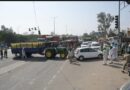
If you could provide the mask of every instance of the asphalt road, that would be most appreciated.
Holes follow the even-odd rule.
[[[39,55],[32,55],[35,57],[28,59],[24,60],[17,58],[18,59],[13,59],[14,56],[12,55],[10,51],[9,52],[9,57],[8,59],[4,58],[4,59],[0,61],[0,90],[119,90],[119,89],[123,83],[124,84],[126,81],[130,80],[130,78],[127,73],[123,74],[122,72],[121,74],[122,63],[115,63],[111,65],[105,65],[107,66],[102,65],[102,60],[94,59],[90,59],[80,62],[76,62],[72,64],[70,64],[68,60],[62,60],[58,59],[52,60],[46,60],[43,56]]]

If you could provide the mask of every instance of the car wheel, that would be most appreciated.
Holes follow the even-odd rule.
[[[83,58],[85,57],[81,56],[80,55],[79,60],[83,61],[85,59]]]
[[[103,55],[99,54],[98,57],[100,59],[104,58],[103,57]]]

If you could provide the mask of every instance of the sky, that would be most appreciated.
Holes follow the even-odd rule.
[[[32,33],[27,29],[32,28],[38,26],[39,26],[40,30],[42,34],[49,34],[52,32],[54,32],[54,16],[55,18],[55,33],[60,35],[64,34],[83,35],[83,33],[89,33],[93,31],[98,31],[98,29],[97,27],[99,23],[97,21],[97,14],[99,14],[101,12],[109,13],[114,16],[117,15],[118,15],[118,1],[0,1],[0,25],[4,25],[7,27],[12,27],[15,32],[21,34],[28,34]],[[127,7],[122,10],[121,11],[121,29],[127,30],[128,27],[130,27],[130,6],[128,5]],[[113,29],[115,26],[114,22],[113,21],[111,28]],[[121,9],[123,6],[123,2],[121,2]],[[38,33],[36,30],[34,33]]]

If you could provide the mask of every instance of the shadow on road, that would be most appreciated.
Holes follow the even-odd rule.
[[[59,61],[65,61],[65,59],[61,59],[58,57],[56,57],[52,59],[46,59],[45,57],[39,56],[32,56],[32,57],[24,59],[23,59],[19,57],[14,57],[13,60],[25,61],[36,62],[44,62],[48,60]]]
[[[117,68],[121,69],[123,65],[118,63],[112,63],[114,64],[109,64],[110,67]]]
[[[94,58],[88,58],[86,59],[82,60],[84,61],[79,60],[77,61],[84,62],[93,62],[98,61],[102,61],[102,59]]]
[[[56,57],[52,59],[48,59],[48,60],[59,61],[64,61],[68,59],[61,59],[60,57]]]
[[[76,61],[71,63],[71,64],[75,65],[80,66],[80,63]]]
[[[43,62],[48,61],[43,57],[33,57],[35,56],[29,58],[23,59],[19,57],[14,57],[13,60],[24,61],[37,62]]]
[[[68,59],[70,63],[71,64],[75,65],[80,66],[80,65],[79,61],[75,58],[71,59],[72,60]]]

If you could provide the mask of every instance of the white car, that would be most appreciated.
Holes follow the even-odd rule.
[[[98,50],[101,50],[101,46],[100,46],[99,42],[92,42],[91,44],[91,48]]]
[[[82,60],[84,60],[86,58],[96,58],[97,57],[101,59],[103,56],[102,51],[93,49],[88,47],[83,47],[85,48],[77,48],[74,53],[74,55],[77,59]]]
[[[90,47],[91,46],[90,42],[83,42],[81,45],[81,47]]]

